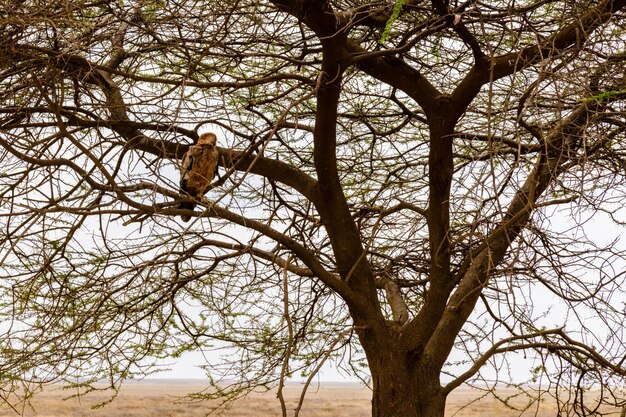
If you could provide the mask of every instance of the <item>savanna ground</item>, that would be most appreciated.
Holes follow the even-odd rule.
[[[145,417],[149,416],[170,417],[180,416],[191,417],[205,416],[210,410],[210,403],[183,399],[186,393],[202,391],[205,387],[198,381],[151,381],[125,383],[116,400],[104,407],[94,409],[90,406],[109,397],[102,393],[76,398],[67,398],[71,393],[51,386],[32,400],[33,409],[26,408],[18,411],[26,416],[57,417],[101,417],[108,416]],[[448,402],[446,416],[468,416],[501,417],[516,416],[557,416],[557,404],[547,395],[539,401],[533,401],[524,395],[513,395],[516,391],[503,387],[494,390],[500,401],[480,390],[461,388],[454,392]],[[353,384],[333,384],[325,383],[319,386],[310,387],[299,415],[303,417],[366,417],[370,415],[370,391],[364,386]],[[264,393],[253,393],[235,403],[220,415],[228,417],[265,417],[281,415],[280,405],[276,397],[276,391]],[[300,397],[301,385],[292,385],[285,388],[284,396],[289,410],[294,410]],[[17,416],[17,412],[4,405],[0,407],[0,417]],[[605,410],[610,415],[620,416],[620,410]]]

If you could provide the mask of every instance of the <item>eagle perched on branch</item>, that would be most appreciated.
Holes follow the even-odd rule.
[[[190,146],[183,158],[181,168],[180,189],[181,193],[186,194],[197,199],[203,196],[211,182],[217,170],[218,152],[216,146],[217,138],[215,134],[211,133],[203,133],[198,140],[197,144]],[[180,209],[186,209],[193,210],[195,203],[191,202],[183,202],[177,207]],[[186,222],[190,220],[191,217],[187,215],[181,215],[182,220]]]

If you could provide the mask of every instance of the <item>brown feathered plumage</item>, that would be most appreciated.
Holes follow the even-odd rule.
[[[190,146],[182,161],[181,170],[180,187],[181,193],[185,194],[197,199],[203,196],[211,182],[217,169],[218,153],[216,146],[217,136],[212,133],[205,133],[200,136],[197,144]],[[184,202],[179,205],[178,209],[187,209],[192,210],[196,205],[192,202]],[[182,220],[186,222],[190,220],[191,217],[187,215],[181,215]]]

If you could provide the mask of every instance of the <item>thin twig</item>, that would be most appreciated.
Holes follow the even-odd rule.
[[[283,390],[285,383],[286,374],[288,373],[289,362],[294,338],[293,331],[293,326],[289,312],[288,274],[289,265],[293,256],[291,254],[287,259],[285,267],[283,269],[283,307],[284,309],[283,316],[286,322],[288,331],[288,337],[287,344],[281,369],[279,384],[277,392],[277,396],[280,402],[282,414],[283,417],[287,417],[287,413],[286,406],[283,394]]]

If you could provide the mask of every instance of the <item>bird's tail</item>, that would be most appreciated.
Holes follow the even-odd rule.
[[[195,204],[190,202],[184,202],[179,204],[178,208],[181,209],[193,210],[195,206]],[[181,215],[181,219],[185,222],[188,222],[191,218],[191,216],[187,215]]]

